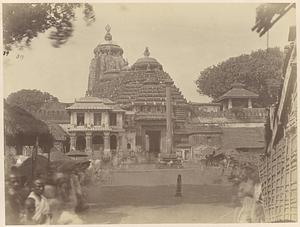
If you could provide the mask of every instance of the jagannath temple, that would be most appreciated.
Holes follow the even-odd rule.
[[[88,86],[85,97],[75,99],[75,103],[47,103],[45,107],[35,113],[37,117],[47,122],[57,131],[58,125],[67,135],[69,139],[70,149],[84,151],[93,157],[116,157],[130,155],[137,157],[138,162],[155,162],[162,156],[171,154],[179,156],[185,161],[195,161],[203,159],[207,152],[217,151],[224,152],[230,150],[237,150],[245,156],[254,154],[258,156],[262,151],[265,145],[264,140],[264,126],[267,114],[265,108],[256,108],[255,101],[258,95],[246,89],[243,84],[235,82],[230,90],[211,103],[202,103],[188,102],[158,60],[151,56],[149,48],[145,48],[143,56],[130,66],[123,56],[124,52],[121,46],[114,42],[111,32],[111,27],[107,24],[104,39],[94,50],[94,56],[90,64],[88,80]]]
[[[126,145],[119,148],[123,150],[128,148],[145,152],[145,155],[151,159],[158,157],[159,153],[172,152],[173,146],[172,138],[175,131],[183,127],[187,116],[187,101],[173,82],[172,78],[163,70],[163,66],[154,58],[150,56],[150,50],[146,47],[144,52],[144,56],[139,58],[130,68],[123,56],[123,50],[118,44],[113,41],[110,31],[110,26],[106,26],[105,40],[94,49],[94,57],[91,62],[88,84],[87,96],[109,99],[125,111],[122,116],[124,120],[124,125],[122,125],[126,132],[127,136],[122,136],[129,141],[120,144]],[[171,103],[168,109],[167,102]],[[168,145],[168,137],[170,146]],[[124,141],[124,138],[119,139]],[[72,105],[69,109],[74,107]]]

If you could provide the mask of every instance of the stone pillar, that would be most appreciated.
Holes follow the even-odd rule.
[[[70,133],[70,150],[75,149],[76,149],[76,134],[74,133]]]
[[[87,152],[91,152],[92,150],[92,133],[90,132],[86,132],[85,136],[86,142],[86,150]]]
[[[228,109],[231,109],[232,107],[232,99],[228,99]]]
[[[123,150],[123,133],[118,133],[117,140],[117,152],[121,150]]]
[[[172,81],[167,81],[166,84],[166,122],[167,126],[166,145],[166,152],[168,153],[172,153],[172,145],[173,147],[172,141],[173,137],[172,112],[172,102],[171,89]]]
[[[252,108],[252,99],[250,97],[248,100],[248,108]]]
[[[84,125],[89,125],[89,112],[85,112],[84,115]]]
[[[89,118],[89,125],[95,124],[94,123],[94,117],[93,112],[89,112],[88,114]]]
[[[76,112],[71,112],[70,117],[70,121],[71,125],[77,125],[77,117]]]
[[[122,128],[123,126],[123,114],[121,113],[117,113],[117,127]]]
[[[103,112],[102,115],[102,123],[101,121],[102,125],[104,125],[105,128],[109,128],[109,113],[107,112]]]
[[[111,156],[110,147],[110,133],[108,132],[104,132],[104,155],[107,156]]]
[[[225,111],[227,109],[226,102],[223,101],[222,104],[222,110]]]

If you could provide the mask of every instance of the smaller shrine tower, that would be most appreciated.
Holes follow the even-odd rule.
[[[254,99],[258,99],[259,95],[244,88],[244,84],[235,82],[234,84],[233,82],[231,89],[224,94],[216,100],[216,102],[222,104],[222,107],[223,111],[229,109],[231,109],[235,107],[246,108],[252,108],[253,100]]]

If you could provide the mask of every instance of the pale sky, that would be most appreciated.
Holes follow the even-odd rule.
[[[86,91],[89,72],[89,65],[92,58],[94,48],[104,40],[106,24],[110,24],[113,38],[124,50],[124,57],[128,59],[130,66],[143,55],[145,47],[149,47],[151,57],[155,58],[163,65],[164,69],[173,79],[188,101],[201,102],[208,102],[208,98],[198,94],[195,82],[200,72],[207,67],[218,63],[232,57],[250,53],[258,49],[266,49],[266,36],[259,38],[258,34],[250,30],[255,22],[255,10],[258,4],[226,3],[210,4],[206,3],[186,4],[181,3],[155,4],[94,4],[96,22],[90,26],[86,26],[80,9],[78,13],[73,36],[62,48],[53,48],[46,34],[41,34],[33,41],[30,49],[14,50],[8,56],[3,58],[4,64],[4,98],[11,93],[23,89],[36,89],[49,92],[63,102],[73,102],[75,98],[84,96]],[[295,10],[293,9],[272,28],[269,34],[269,47],[277,46],[282,49],[287,43],[288,32],[289,26],[295,24]],[[23,55],[23,60],[16,58],[18,54]]]

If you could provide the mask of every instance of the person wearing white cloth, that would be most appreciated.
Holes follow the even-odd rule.
[[[47,199],[43,194],[44,190],[44,182],[40,179],[36,179],[34,182],[34,184],[33,191],[29,194],[28,199],[32,199],[34,202],[34,206],[35,208],[33,216],[31,217],[32,221],[36,224],[50,224],[51,216],[50,212],[50,208],[49,203]]]

